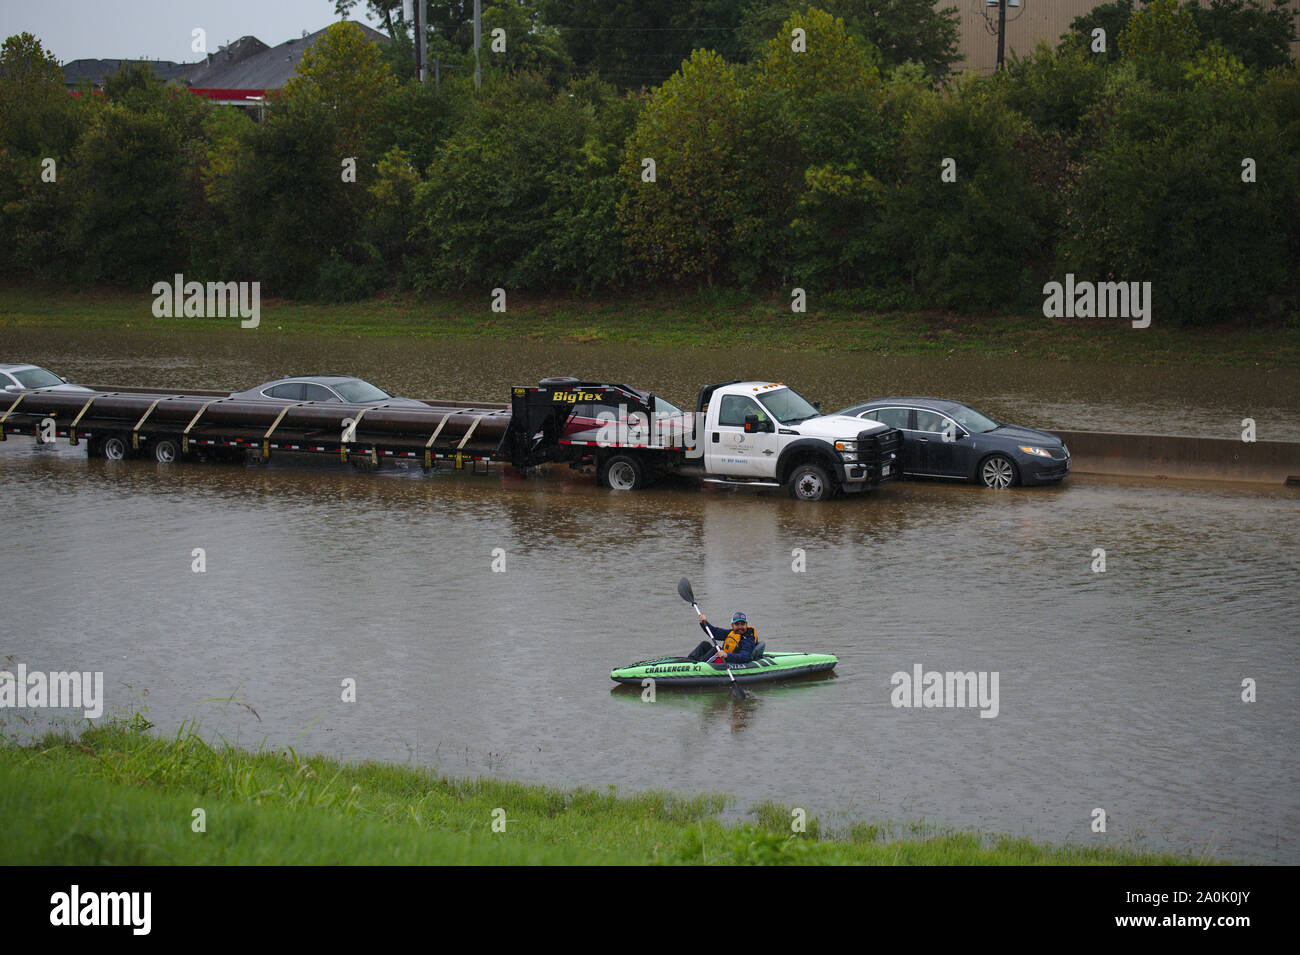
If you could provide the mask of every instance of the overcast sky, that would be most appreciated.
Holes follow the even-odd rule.
[[[61,62],[84,58],[143,58],[193,62],[202,57],[191,49],[193,29],[204,29],[209,52],[244,35],[253,35],[271,46],[327,26],[336,19],[333,0],[0,0],[0,38],[23,32],[33,33]],[[363,0],[354,6],[351,17],[366,22],[366,6]]]

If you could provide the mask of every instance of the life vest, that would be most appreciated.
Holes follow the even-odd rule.
[[[724,652],[729,654],[738,650],[743,650],[752,653],[757,645],[756,630],[750,627],[743,631],[734,629],[730,631],[724,640],[722,648]]]

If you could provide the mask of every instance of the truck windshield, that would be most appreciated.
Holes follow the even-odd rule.
[[[785,424],[791,424],[816,416],[821,413],[801,396],[787,387],[770,392],[761,394],[761,402],[778,421]]]

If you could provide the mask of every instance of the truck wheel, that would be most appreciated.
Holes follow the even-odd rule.
[[[797,500],[818,501],[826,500],[833,496],[835,487],[826,469],[820,465],[810,463],[797,466],[789,477],[788,484],[790,495]]]
[[[646,482],[645,467],[637,456],[620,454],[612,456],[603,463],[600,472],[600,483],[613,490],[622,491],[638,490],[644,487]]]
[[[113,435],[103,439],[100,448],[102,454],[105,459],[112,461],[120,461],[125,459],[130,451],[126,440],[119,436]]]
[[[155,461],[166,464],[175,463],[180,457],[179,443],[173,438],[162,438],[153,442],[153,453]]]
[[[1018,475],[1015,463],[1005,455],[995,454],[985,459],[980,465],[979,476],[981,483],[986,487],[996,489],[1005,489],[1017,483]]]

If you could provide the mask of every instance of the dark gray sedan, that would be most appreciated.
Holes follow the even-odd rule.
[[[298,402],[303,401],[336,402],[364,405],[378,405],[383,404],[394,407],[417,407],[427,409],[426,403],[413,399],[393,396],[363,379],[349,376],[331,375],[318,375],[284,378],[264,383],[246,391],[231,394],[231,398]]]
[[[999,422],[955,401],[931,398],[883,398],[852,406],[838,413],[878,421],[899,429],[903,435],[903,474],[978,482],[992,488],[1051,483],[1062,480],[1070,470],[1070,453],[1062,440],[1049,432]]]

